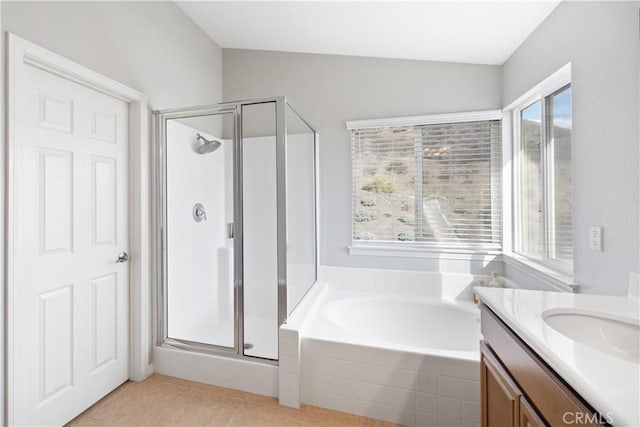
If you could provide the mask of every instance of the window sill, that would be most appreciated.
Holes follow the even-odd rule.
[[[540,281],[544,284],[556,290],[573,293],[577,291],[578,287],[571,275],[567,274],[526,258],[518,254],[504,252],[502,258],[505,264]]]
[[[492,260],[500,257],[501,251],[495,248],[480,247],[476,249],[469,248],[435,247],[413,246],[407,245],[400,246],[380,244],[353,244],[347,247],[349,255],[360,256],[408,257],[413,258],[439,259],[460,260],[476,260],[488,258]]]
[[[347,247],[349,255],[360,256],[401,257],[431,259],[473,261],[481,260],[486,261],[502,261],[507,265],[537,280],[552,289],[565,292],[576,292],[578,287],[572,276],[526,258],[514,253],[508,253],[492,247],[465,248],[445,247],[405,246],[387,245],[382,244],[353,244]]]

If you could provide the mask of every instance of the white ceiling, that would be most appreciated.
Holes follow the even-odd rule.
[[[503,0],[499,1],[442,1],[372,2],[368,1],[342,2],[202,1],[177,3],[205,32],[223,48],[234,48],[362,56],[489,64],[502,64],[558,4],[560,0],[530,1]]]

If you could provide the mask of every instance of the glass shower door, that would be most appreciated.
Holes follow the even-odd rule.
[[[287,103],[285,111],[286,125],[286,170],[287,260],[287,296],[286,300],[287,316],[291,313],[316,281],[317,277],[316,226],[316,171],[315,166],[316,132]]]
[[[234,143],[233,139],[234,119],[233,110],[223,113],[202,115],[194,117],[179,117],[166,120],[165,172],[164,187],[166,200],[164,214],[165,316],[166,339],[170,341],[203,344],[235,349],[234,248],[233,230],[234,206]]]

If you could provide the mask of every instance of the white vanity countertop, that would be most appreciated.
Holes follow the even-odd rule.
[[[613,318],[640,320],[640,300],[636,298],[538,291],[516,289],[478,288],[473,289],[481,301],[489,307],[526,343],[551,367],[606,419],[609,414],[614,426],[640,426],[640,364],[592,348],[578,341],[573,340],[551,328],[543,319],[543,314],[546,310],[568,308],[587,314],[603,313]]]

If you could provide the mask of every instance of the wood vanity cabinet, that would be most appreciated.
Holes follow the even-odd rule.
[[[572,389],[487,306],[481,305],[481,318],[482,332],[484,339],[481,343],[481,411],[482,427],[505,427],[582,426],[603,426],[607,425],[597,413]]]

